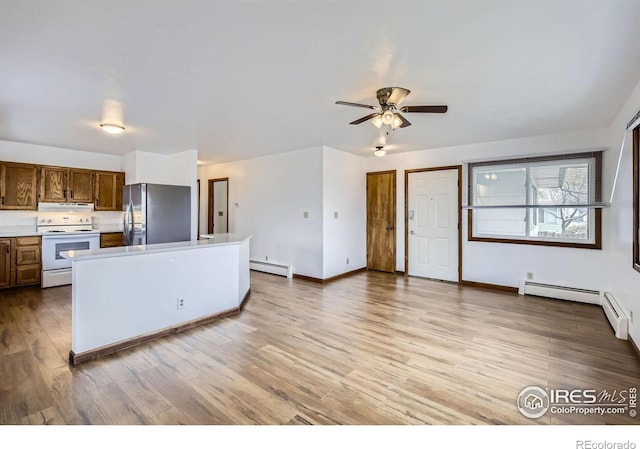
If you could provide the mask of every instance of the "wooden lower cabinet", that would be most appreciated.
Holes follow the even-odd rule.
[[[41,278],[41,264],[34,264],[32,265],[17,266],[16,271],[15,286],[33,285],[40,284]]]
[[[12,239],[2,238],[4,239],[0,239],[0,288],[7,287],[11,285],[11,257]]]
[[[40,284],[41,280],[41,237],[37,236],[31,237],[20,237],[0,239],[0,288],[17,286],[36,285]]]
[[[123,233],[120,232],[116,233],[100,233],[100,248],[118,247],[125,246]]]

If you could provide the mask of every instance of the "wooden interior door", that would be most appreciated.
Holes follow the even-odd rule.
[[[367,173],[367,269],[395,273],[396,263],[396,233],[395,229],[396,217],[396,171]]]

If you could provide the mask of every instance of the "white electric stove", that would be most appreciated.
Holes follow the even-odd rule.
[[[59,254],[64,251],[90,249],[97,249],[100,245],[99,231],[92,229],[92,218],[93,204],[74,204],[42,203],[39,206],[39,212],[37,222],[37,231],[42,233],[42,277],[41,284],[42,288],[72,284],[72,263]]]

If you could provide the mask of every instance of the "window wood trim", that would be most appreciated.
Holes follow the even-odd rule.
[[[472,206],[474,185],[473,180],[473,171],[474,167],[519,164],[590,158],[595,158],[595,171],[594,202],[602,202],[602,151],[588,152],[521,158],[477,162],[468,164],[468,203]],[[594,243],[588,243],[539,240],[523,238],[519,239],[514,239],[495,237],[479,237],[473,236],[473,209],[468,209],[468,216],[467,237],[468,241],[515,244],[588,249],[602,250],[602,210],[598,208],[594,210]],[[640,271],[640,265],[634,255],[634,267]],[[637,252],[637,245],[633,246]],[[637,181],[634,185],[637,190]],[[634,149],[636,140],[634,138]],[[636,227],[636,237],[638,232]]]
[[[633,137],[633,234],[633,268],[640,273],[640,254],[639,245],[640,217],[639,219],[640,209],[640,135],[640,126],[638,126],[632,131]]]

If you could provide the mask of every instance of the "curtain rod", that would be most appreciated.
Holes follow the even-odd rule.
[[[627,123],[626,130],[629,130],[640,118],[640,110],[638,110],[631,120]]]
[[[462,206],[462,209],[513,209],[542,209],[565,208],[590,208],[592,209],[605,208],[609,207],[609,203],[590,203],[586,204],[555,204],[541,205],[539,204],[533,205],[466,205]]]

